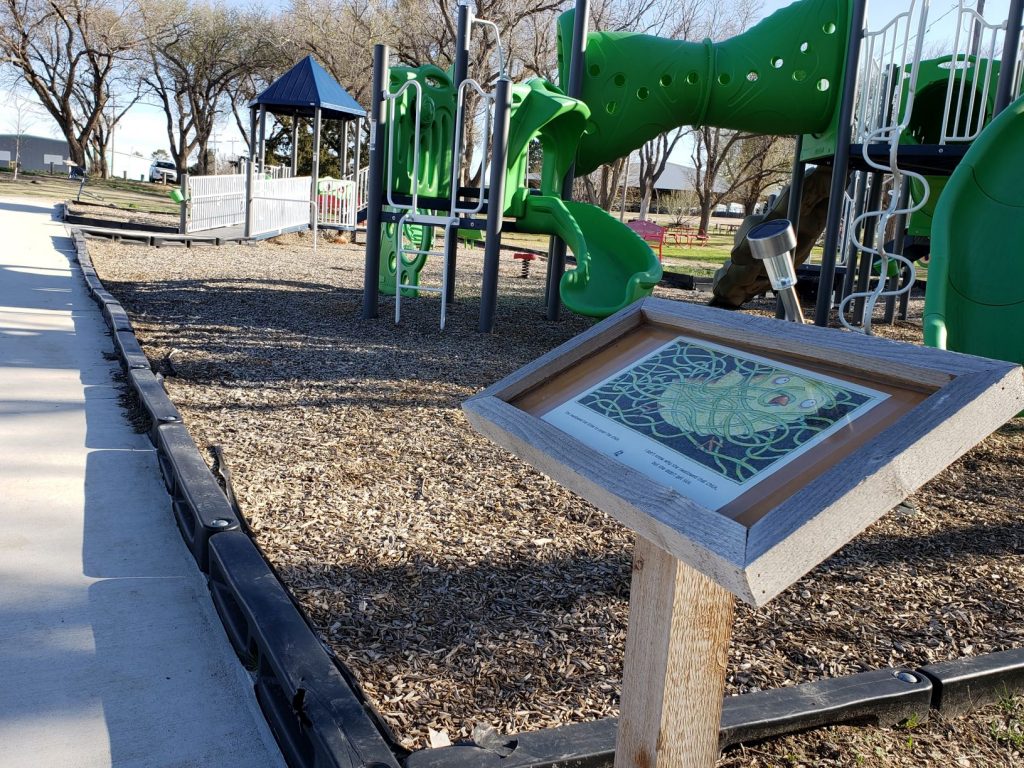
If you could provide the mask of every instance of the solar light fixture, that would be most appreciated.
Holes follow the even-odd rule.
[[[781,299],[788,320],[803,324],[804,319],[795,288],[797,278],[791,255],[797,244],[796,236],[790,221],[786,219],[775,219],[757,224],[748,232],[747,237],[753,257],[763,261],[773,290]]]

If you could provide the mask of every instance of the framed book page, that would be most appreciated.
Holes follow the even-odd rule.
[[[1024,379],[1020,366],[855,334],[658,299],[644,299],[623,310],[467,401],[463,407],[472,424],[482,433],[750,603],[762,605],[1024,408]]]

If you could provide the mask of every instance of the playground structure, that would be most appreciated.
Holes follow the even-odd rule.
[[[798,187],[806,162],[832,162],[833,175],[814,322],[825,325],[834,306],[844,326],[869,333],[878,302],[883,299],[885,323],[893,321],[899,301],[899,317],[906,320],[908,295],[915,280],[915,260],[931,252],[927,285],[927,312],[937,319],[949,298],[947,261],[954,261],[962,284],[971,283],[974,296],[960,305],[948,321],[963,328],[951,336],[939,332],[936,320],[926,321],[926,343],[945,347],[947,338],[956,340],[951,348],[1021,362],[1024,356],[1007,334],[991,334],[1005,317],[1001,309],[1007,290],[979,290],[995,273],[1006,287],[1019,283],[1022,265],[1004,248],[976,248],[978,228],[1007,232],[1017,221],[998,200],[1006,185],[989,201],[975,195],[972,204],[945,201],[948,179],[971,175],[971,164],[957,165],[967,155],[992,165],[1012,162],[1017,153],[1014,134],[989,125],[1020,92],[1021,2],[1010,3],[1006,18],[993,22],[962,2],[958,3],[952,51],[934,59],[924,59],[921,53],[933,20],[928,3],[915,3],[880,28],[851,36],[848,68],[859,73],[845,82],[843,103],[832,135],[803,136],[793,178]],[[854,3],[854,31],[864,27],[865,4]],[[795,196],[789,213],[800,216],[799,196]],[[938,209],[945,210],[941,228],[935,216]],[[837,265],[843,276],[837,288]],[[963,196],[964,183],[954,185]]]
[[[554,236],[548,264],[548,319],[557,319],[560,301],[574,311],[600,318],[649,293],[660,275],[657,259],[606,215],[570,198],[571,178],[623,156],[665,130],[687,124],[799,136],[791,186],[799,191],[774,213],[789,218],[800,232],[802,178],[809,163],[833,167],[814,322],[826,325],[835,307],[845,327],[869,333],[877,305],[883,305],[885,322],[906,316],[908,295],[915,281],[914,260],[928,251],[933,216],[948,175],[990,121],[1018,93],[1021,3],[1012,2],[1007,19],[993,23],[960,2],[952,52],[930,60],[921,56],[930,21],[929,2],[915,2],[878,30],[865,30],[866,4],[863,0],[805,0],[778,11],[739,36],[718,43],[677,41],[626,32],[587,32],[586,11],[565,13],[559,22],[559,88],[548,83],[513,85],[502,74],[491,94],[465,75],[465,65],[474,19],[466,1],[459,5],[459,45],[452,73],[432,67],[388,69],[388,51],[378,50],[373,112],[381,136],[370,171],[380,185],[369,193],[364,317],[377,316],[377,290],[411,297],[422,291],[442,293],[445,303],[454,297],[456,230],[486,231],[480,330],[492,330],[501,227]],[[489,118],[477,156],[481,183],[475,190],[458,187],[467,90],[480,94]],[[545,147],[540,191],[528,189],[525,180],[526,149],[535,138]],[[444,254],[444,279],[439,287],[421,286],[418,274],[430,254]],[[558,243],[567,244],[578,264],[566,274]],[[441,245],[432,252],[434,228],[441,232]],[[381,224],[386,224],[383,245],[375,243]],[[984,264],[974,260],[968,270],[985,271]]]
[[[317,229],[358,230],[358,210],[366,205],[366,168],[360,170],[361,123],[366,111],[309,55],[274,82],[250,103],[250,159],[245,159],[238,174],[206,176],[186,176],[175,199],[184,206],[183,234],[232,227],[244,227],[244,236],[252,238],[268,237],[309,227],[316,233]],[[319,174],[321,124],[323,118],[340,120],[343,124],[339,161],[344,179],[321,178]],[[290,165],[276,166],[266,162],[266,117],[268,113],[292,118]],[[298,124],[302,118],[311,119],[313,131],[313,156],[311,175],[298,177]],[[354,120],[356,128],[353,142],[349,128]]]
[[[850,15],[847,0],[807,0],[778,12],[745,33],[722,43],[669,41],[633,33],[587,33],[587,9],[564,13],[559,22],[561,89],[540,80],[513,86],[503,74],[490,95],[465,75],[466,54],[475,20],[467,2],[460,3],[456,62],[451,75],[431,66],[388,68],[388,51],[380,45],[375,52],[372,117],[379,140],[371,153],[363,317],[377,316],[377,290],[396,294],[396,320],[403,296],[429,291],[441,293],[442,328],[446,303],[454,297],[456,230],[485,229],[485,265],[479,330],[492,331],[497,281],[497,262],[502,227],[553,236],[572,250],[577,267],[564,273],[564,256],[553,248],[548,264],[548,317],[557,318],[559,300],[575,312],[596,317],[608,316],[651,291],[662,275],[659,260],[640,236],[598,208],[568,199],[572,177],[631,151],[664,130],[686,123],[708,123],[730,128],[789,133],[830,130],[838,104],[836,83],[841,77]],[[480,189],[459,188],[465,94],[471,87],[491,106],[492,134],[480,150],[482,179]],[[544,158],[539,191],[530,191],[526,182],[528,148],[533,139],[540,139]],[[444,258],[442,285],[428,288],[419,283],[419,271],[430,254]],[[442,248],[431,251],[432,227],[442,230]],[[790,55],[802,56],[797,67],[784,65]],[[384,232],[386,243],[379,236],[382,223],[396,226]],[[426,228],[411,234],[407,224]]]

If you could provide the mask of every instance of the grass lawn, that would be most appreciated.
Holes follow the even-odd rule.
[[[105,180],[90,178],[81,190],[81,202],[156,213],[177,213],[180,208],[168,198],[169,186],[144,182],[116,179]],[[52,200],[72,200],[78,197],[80,182],[69,180],[65,175],[26,173],[19,174],[17,181],[13,180],[13,175],[8,172],[0,172],[0,196],[42,197]]]

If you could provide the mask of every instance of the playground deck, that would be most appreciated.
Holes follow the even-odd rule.
[[[52,207],[37,200],[0,200],[0,223],[8,242],[0,275],[0,504],[0,678],[0,763],[12,766],[282,766],[282,760],[253,696],[251,680],[234,655],[208,597],[206,585],[175,528],[152,444],[128,425],[113,377],[118,370],[103,320],[72,265],[73,247],[62,226],[51,220]]]

